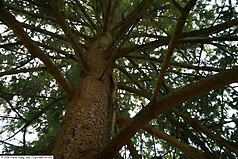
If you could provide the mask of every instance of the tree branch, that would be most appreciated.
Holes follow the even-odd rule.
[[[48,56],[44,54],[44,53],[37,45],[27,34],[23,29],[23,28],[21,25],[9,11],[4,8],[0,8],[0,20],[2,21],[9,26],[20,39],[28,50],[33,56],[37,57],[46,65],[47,69],[47,70],[56,80],[63,89],[68,96],[70,96],[72,92],[72,88],[63,76],[61,72],[59,70],[53,63],[49,58]]]
[[[50,0],[48,1],[50,6],[52,10],[54,15],[58,21],[61,26],[61,27],[65,34],[69,42],[72,46],[75,52],[76,56],[77,57],[80,64],[84,71],[85,70],[86,72],[87,68],[87,65],[85,61],[84,56],[82,54],[81,49],[78,44],[77,40],[75,39],[74,35],[69,26],[65,20],[65,18],[64,18],[56,7],[57,6],[54,0]]]
[[[214,140],[218,145],[226,147],[229,150],[238,154],[238,150],[234,147],[238,147],[235,143],[227,141],[227,140],[212,132],[207,128],[201,124],[195,119],[190,118],[189,116],[175,108],[173,108],[172,111],[178,116],[182,117],[184,120],[184,121],[188,123],[196,129],[197,129],[208,136],[210,138]],[[132,93],[142,96],[148,99],[150,98],[150,94],[143,91],[138,90],[124,85],[122,84],[118,84],[118,88],[121,89],[125,90]]]
[[[55,22],[55,19],[50,16],[48,16],[44,14],[35,13],[27,11],[26,11],[24,7],[13,6],[8,4],[9,3],[4,3],[4,4],[7,8],[7,9],[15,11],[21,13],[19,14],[24,14],[29,15],[33,17],[42,19],[47,20],[49,20]]]
[[[127,144],[128,148],[133,159],[139,159],[140,158],[135,146],[134,145],[133,141],[131,139]]]
[[[169,64],[171,66],[184,68],[198,70],[209,71],[220,72],[221,70],[220,68],[205,66],[196,66],[191,64],[185,63],[181,63],[174,61],[171,60]],[[161,59],[157,59],[152,57],[153,58],[145,58],[141,56],[126,55],[125,57],[129,57],[134,59],[138,59],[142,60],[141,59],[146,61],[151,60],[151,61],[161,63],[162,61]]]
[[[37,68],[31,68],[25,69],[27,68],[19,69],[14,69],[2,72],[0,72],[0,77],[7,75],[11,75],[21,73],[33,72],[40,71],[45,71],[48,69],[45,67],[39,67]]]
[[[217,33],[224,30],[238,25],[238,18],[236,19],[235,19],[219,24],[218,24],[214,26],[212,26],[208,28],[197,30],[189,32],[186,32],[182,34],[182,37],[190,37],[201,36],[199,37],[204,36],[206,36]]]
[[[150,94],[143,90],[139,90],[125,85],[126,84],[118,84],[118,89],[124,90],[132,93],[136,95],[144,97],[149,99],[151,96]]]
[[[194,31],[181,33],[178,43],[189,43],[204,42],[202,43],[210,42],[214,40],[215,41],[226,40],[224,39],[230,40],[226,38],[220,39],[222,38],[210,38],[206,37],[206,36],[217,33],[221,31],[232,27],[238,25],[238,19],[233,19],[233,20],[212,26],[208,28],[197,30]],[[168,44],[171,38],[172,37],[161,36],[157,37],[158,40],[156,40],[142,45],[138,45],[121,49],[120,51],[121,52],[117,54],[120,56],[115,57],[116,59],[130,53],[131,52],[138,51],[151,48],[151,49],[154,48]],[[232,42],[234,38],[238,38],[235,36],[229,36],[231,37],[230,39]],[[205,38],[206,41],[203,41],[202,38]],[[223,37],[228,37],[226,36],[220,36]]]
[[[122,19],[118,24],[114,26],[113,30],[115,31],[114,35],[114,39],[118,39],[119,40],[123,37],[125,36],[126,32],[128,32],[129,28],[136,24],[138,21],[146,12],[151,5],[153,1],[154,0],[144,0],[138,5],[140,6],[136,7],[135,8],[127,17],[123,18]]]
[[[192,126],[199,131],[200,131],[205,134],[210,138],[214,140],[218,145],[223,146],[227,148],[229,150],[236,153],[238,156],[238,148],[237,150],[238,145],[232,142],[230,142],[226,140],[220,136],[212,132],[207,128],[201,124],[200,123],[200,122],[195,119],[190,118],[189,116],[175,108],[172,109],[172,110],[176,115],[182,117],[184,121],[188,123]]]
[[[217,89],[222,87],[225,85],[233,83],[238,81],[238,68],[232,68],[234,69],[227,70],[212,76],[205,78],[181,88],[176,90],[161,98],[154,103],[151,103],[146,106],[129,122],[126,125],[112,140],[107,146],[102,153],[102,158],[108,159],[112,158],[115,153],[141,128],[151,120],[156,117],[160,114],[164,113],[170,110],[177,105],[197,96],[204,94],[211,90]]]
[[[53,33],[53,32],[42,29],[39,27],[32,25],[27,24],[25,23],[21,23],[22,27],[25,28],[30,29],[32,31],[36,32],[36,31],[40,33],[42,33],[46,35],[48,35],[52,37],[66,41],[67,40],[65,36],[64,35],[60,35],[56,33]]]
[[[10,101],[10,99],[11,101],[13,97],[6,94],[0,89],[0,97],[2,97],[6,102],[6,104],[7,102],[13,112],[15,112],[20,119],[24,121],[28,121],[18,112],[17,108],[16,110],[15,108]]]
[[[208,153],[211,157],[212,153],[210,149],[209,151],[208,145],[205,141],[207,140],[202,140],[201,134],[196,131],[191,130],[190,127],[188,127],[187,123],[183,122],[180,122],[179,118],[173,117],[175,116],[170,113],[168,112],[169,113],[165,113],[164,115],[167,119],[170,124],[175,127],[176,131],[177,132],[170,132],[173,133],[177,136],[176,137],[182,140],[184,140],[184,136],[187,136],[185,137],[190,138],[193,143],[189,142],[192,144],[195,144],[198,149],[198,147],[202,149],[207,155]]]
[[[92,19],[85,9],[81,4],[82,3],[78,2],[74,4],[78,6],[85,17],[89,24],[90,29],[91,27],[92,32],[93,32],[95,31],[93,30],[98,31],[97,28],[97,27],[94,23]]]
[[[102,0],[103,6],[103,32],[107,32],[109,30],[109,26],[112,18],[113,17],[112,12],[112,0],[104,0],[103,2]]]
[[[118,65],[115,65],[115,69],[116,68],[124,74],[126,74],[124,75],[130,79],[130,80],[134,81],[133,77],[131,75],[127,70],[122,67]],[[139,89],[144,90],[146,90],[142,87],[144,86],[141,86],[141,84],[137,82],[135,82],[135,84]]]
[[[184,143],[185,142],[180,141],[174,137],[170,135],[168,135],[162,131],[148,124],[147,124],[141,128],[143,129],[151,134],[155,135],[167,142],[173,146],[179,149],[185,153],[187,155],[193,158],[203,158],[203,159],[208,157],[208,155],[204,152],[197,149],[189,145]],[[127,124],[125,123],[131,122],[132,119],[129,118],[124,116],[121,116],[117,117],[117,122],[120,123]]]
[[[189,1],[188,3],[183,10],[183,12],[181,12],[181,16],[178,20],[175,30],[175,32],[171,38],[170,42],[169,43],[167,53],[166,53],[162,63],[160,71],[155,88],[152,94],[151,101],[152,103],[156,101],[157,96],[160,90],[163,80],[164,76],[169,65],[170,57],[171,57],[174,50],[176,46],[179,39],[180,33],[181,33],[184,26],[186,22],[186,20],[190,11],[195,4],[196,2],[196,0],[192,0],[194,1]]]

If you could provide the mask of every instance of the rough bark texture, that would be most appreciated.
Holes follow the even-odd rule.
[[[63,120],[62,126],[55,140],[52,152],[54,155],[55,159],[95,159],[106,145],[108,143],[111,136],[110,133],[112,112],[111,105],[111,99],[112,85],[110,76],[111,72],[111,68],[109,67],[101,80],[100,77],[105,69],[108,65],[108,62],[105,57],[106,53],[105,46],[100,48],[100,38],[98,38],[92,45],[88,52],[87,61],[87,72],[80,80],[77,89],[76,89],[73,97],[68,105],[66,114]]]

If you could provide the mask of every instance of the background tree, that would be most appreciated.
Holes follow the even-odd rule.
[[[238,158],[238,122],[237,118],[238,92],[237,86],[238,76],[238,51],[237,47],[238,35],[237,2],[229,0],[211,1],[193,0],[189,1],[183,0],[160,1],[146,0],[99,0],[95,1],[59,0],[1,0],[0,7],[0,64],[0,86],[1,134],[1,143],[4,147],[3,151],[7,153],[26,154],[53,153],[57,159],[66,158],[130,158],[150,158],[154,157],[167,158]],[[28,136],[32,133],[38,136],[33,140]]]

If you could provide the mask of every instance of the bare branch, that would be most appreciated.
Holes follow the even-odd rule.
[[[58,33],[49,32],[51,31],[44,30],[36,26],[23,23],[21,23],[22,27],[25,28],[30,29],[32,31],[36,31],[42,33],[46,35],[48,35],[52,37],[54,37],[58,39],[60,39],[66,41],[67,40],[65,36],[57,34]]]
[[[120,65],[115,65],[115,69],[116,68],[122,72],[124,74],[131,80],[134,81],[134,80],[130,73],[128,72],[127,71],[127,70],[122,67],[118,66]],[[144,90],[146,90],[142,87],[144,86],[141,86],[141,84],[137,82],[135,82],[135,84],[139,89]]]

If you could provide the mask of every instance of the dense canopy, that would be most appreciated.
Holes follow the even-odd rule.
[[[0,145],[3,153],[28,154],[38,154],[45,153],[45,149],[54,139],[59,129],[66,111],[70,109],[68,105],[74,96],[78,83],[89,71],[89,61],[95,57],[95,67],[101,70],[100,79],[109,71],[112,79],[113,89],[111,93],[113,113],[111,139],[99,154],[104,158],[112,158],[115,154],[116,158],[150,158],[154,157],[169,158],[225,158],[234,159],[238,157],[238,51],[238,2],[230,0],[170,0],[97,0],[93,1],[65,0],[0,0],[0,129]],[[105,35],[109,36],[99,42],[100,51],[106,52],[107,66],[97,66],[98,54],[92,56],[90,52],[96,43],[98,38]]]

